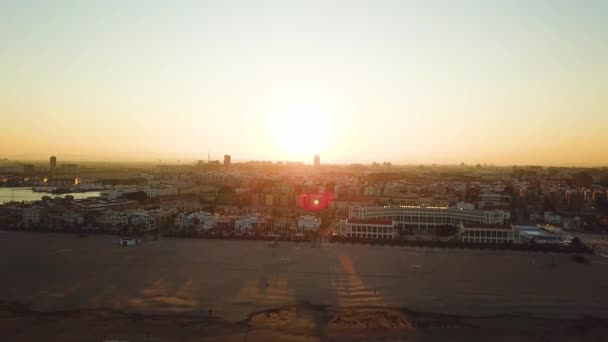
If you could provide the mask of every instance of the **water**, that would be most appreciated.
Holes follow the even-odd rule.
[[[0,187],[0,204],[12,201],[10,200],[19,201],[34,201],[41,200],[43,196],[58,197],[63,197],[67,195],[71,195],[76,199],[82,199],[90,197],[100,196],[100,191],[92,191],[75,193],[55,194],[48,193],[42,192],[34,192],[31,188],[27,187]]]

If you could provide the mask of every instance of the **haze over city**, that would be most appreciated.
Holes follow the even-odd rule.
[[[141,161],[206,159],[208,152],[217,158],[228,152],[237,160],[287,160],[311,162],[313,154],[320,154],[327,163],[381,162],[406,163],[473,163],[559,165],[608,165],[607,149],[608,105],[605,88],[608,83],[608,5],[605,1],[510,1],[501,3],[484,1],[365,1],[282,1],[240,2],[230,1],[130,2],[5,1],[0,4],[0,75],[0,110],[3,128],[0,137],[0,156],[15,159],[46,159],[50,155],[62,155],[64,159]]]
[[[127,0],[1,0],[0,5],[0,275],[0,341],[492,341],[608,341],[608,0]]]

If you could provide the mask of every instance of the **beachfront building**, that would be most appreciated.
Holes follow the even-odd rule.
[[[297,225],[299,229],[306,231],[315,231],[319,229],[321,225],[321,219],[311,215],[302,215],[298,220],[298,221]]]
[[[106,210],[101,216],[97,218],[97,222],[100,226],[105,227],[121,227],[128,226],[129,222],[129,217],[127,212],[123,211]]]
[[[560,245],[569,245],[575,237],[565,232],[559,228],[549,225],[542,225],[532,226],[518,225],[514,227],[518,243],[526,244]]]
[[[458,224],[458,234],[463,242],[496,244],[512,244],[516,238],[516,233],[511,225],[501,224],[490,224],[486,225],[482,224]]]
[[[545,212],[544,215],[544,221],[549,224],[554,225],[559,225],[562,223],[562,219],[560,215],[552,212]]]
[[[353,238],[376,239],[397,239],[398,235],[395,224],[392,220],[381,220],[349,219],[340,223],[339,235],[344,237]]]
[[[47,214],[47,208],[40,206],[32,206],[23,209],[23,222],[26,226],[29,225],[35,225],[41,223],[46,218]]]
[[[171,221],[174,211],[161,209],[147,210],[139,209],[141,210],[132,210],[120,211],[106,210],[97,220],[97,222],[100,226],[108,228],[115,227],[122,227],[127,228],[132,227],[136,227],[141,231],[151,231],[158,228],[162,225],[166,225]]]
[[[71,211],[65,211],[62,215],[62,217],[64,224],[72,225],[76,225],[83,224],[84,222],[84,217],[82,213]]]
[[[252,230],[253,228],[257,226],[260,221],[262,215],[258,214],[252,214],[250,215],[243,216],[241,217],[237,217],[234,222],[235,228],[235,230],[239,233],[241,233]]]
[[[426,232],[432,231],[437,226],[465,224],[506,224],[510,217],[510,212],[503,210],[481,210],[462,207],[434,206],[386,205],[388,206],[379,206],[351,207],[349,213],[349,217],[353,219],[372,220],[372,219],[387,220],[391,220],[395,223],[395,227],[399,229],[413,229]]]
[[[216,227],[218,215],[214,215],[208,212],[198,211],[200,212],[186,213],[181,213],[177,215],[174,221],[175,227],[179,229],[184,229],[200,231],[203,230],[209,230]]]

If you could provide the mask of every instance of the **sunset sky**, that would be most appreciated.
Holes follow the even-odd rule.
[[[312,162],[313,155],[319,153],[323,162],[461,163],[572,165],[608,165],[608,1],[293,1],[58,1],[0,1],[0,157],[19,158],[53,155],[91,160],[194,160],[231,154],[234,160],[294,160]]]

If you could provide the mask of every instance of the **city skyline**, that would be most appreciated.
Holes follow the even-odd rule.
[[[533,4],[518,1],[502,4],[479,1],[447,2],[306,2],[270,1],[259,4],[239,2],[213,3],[186,1],[179,4],[138,2],[73,3],[64,1],[41,3],[9,1],[0,5],[1,39],[6,43],[0,56],[0,109],[4,128],[0,137],[0,159],[44,160],[53,154],[60,160],[106,161],[191,161],[230,154],[233,162],[252,160],[286,160],[310,163],[318,153],[326,164],[368,163],[389,161],[396,164],[470,164],[578,166],[608,166],[606,127],[608,123],[608,104],[603,89],[608,80],[608,5],[600,0],[577,3],[541,1]]]
[[[551,164],[533,163],[511,164],[501,164],[481,161],[468,163],[462,162],[447,163],[435,162],[397,162],[389,160],[371,159],[368,161],[324,161],[319,165],[342,166],[356,165],[371,166],[378,163],[378,167],[383,167],[383,162],[389,162],[392,167],[436,166],[441,167],[460,166],[473,167],[477,166],[484,167],[510,167],[514,166],[529,167],[537,166],[542,167],[571,168],[607,168],[607,164],[591,164],[571,163]],[[63,155],[64,159],[58,160],[57,165],[74,162],[87,164],[106,163],[128,164],[173,165],[181,164],[184,165],[195,165],[200,162],[206,163],[207,159],[202,157],[197,159],[179,159],[175,158],[157,159],[135,159],[126,157],[113,159],[97,159],[86,156],[68,155]],[[308,160],[275,159],[269,158],[247,159],[240,158],[232,159],[228,165],[253,162],[264,163],[270,163],[278,165],[285,165],[285,163],[295,163],[302,165],[314,166],[314,156]],[[0,161],[12,162],[35,163],[38,165],[43,164],[48,164],[48,154],[46,157],[41,154],[32,154],[30,155],[16,155],[10,156],[0,155]],[[212,162],[219,162],[224,165],[220,157],[214,155],[210,157]]]

